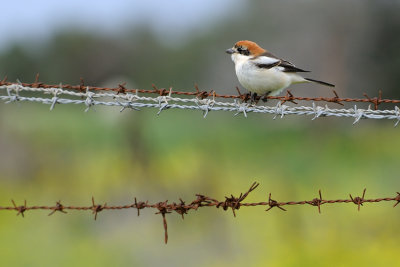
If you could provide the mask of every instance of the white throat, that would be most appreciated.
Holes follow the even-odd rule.
[[[250,57],[251,56],[246,56],[241,54],[235,53],[231,55],[231,57],[232,61],[236,64],[234,65],[240,64],[249,59]]]

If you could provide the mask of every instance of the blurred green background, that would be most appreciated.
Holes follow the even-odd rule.
[[[246,118],[229,113],[211,112],[204,120],[200,112],[169,110],[156,117],[156,110],[132,111],[98,107],[84,114],[84,106],[57,105],[51,113],[48,105],[26,103],[0,104],[0,206],[9,206],[13,198],[20,206],[26,198],[28,205],[51,205],[60,199],[64,205],[91,205],[91,195],[97,202],[115,205],[132,203],[134,197],[152,202],[183,199],[189,202],[199,193],[223,200],[225,196],[246,191],[253,181],[261,182],[260,187],[247,198],[249,202],[267,200],[269,191],[279,201],[312,200],[320,188],[325,199],[348,198],[348,194],[359,195],[367,188],[366,197],[371,198],[393,196],[400,186],[398,175],[399,130],[389,121],[362,121],[353,127],[351,119],[290,117],[274,120],[269,115],[251,114]],[[38,72],[42,82],[79,84],[80,76],[92,86],[113,86],[126,81],[129,88],[150,89],[153,82],[156,86],[191,91],[196,82],[203,91],[213,89],[220,93],[235,93],[234,86],[239,86],[230,57],[223,52],[240,39],[250,39],[303,68],[313,70],[312,77],[334,83],[340,96],[361,97],[364,92],[373,97],[382,89],[384,97],[399,98],[400,30],[399,1],[233,1],[157,1],[69,2],[63,3],[42,0],[33,2],[25,1],[4,4],[0,24],[0,76],[31,83]],[[393,203],[364,204],[359,213],[353,204],[323,205],[321,215],[311,206],[287,207],[287,213],[275,208],[265,214],[263,207],[241,208],[233,219],[232,212],[206,208],[190,213],[182,220],[178,214],[168,214],[169,243],[165,246],[161,217],[152,210],[142,210],[142,217],[136,218],[136,211],[108,211],[100,213],[96,222],[90,212],[57,213],[48,218],[46,211],[31,211],[23,218],[10,211],[0,211],[1,266],[227,266],[339,266],[354,265],[377,266],[398,264],[398,209],[392,209]],[[290,89],[297,96],[331,96],[333,92],[316,85],[300,85]]]

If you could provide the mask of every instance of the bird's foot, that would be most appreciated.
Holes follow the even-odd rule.
[[[268,101],[268,97],[267,99],[268,95],[272,92],[271,91],[267,91],[266,93],[262,95],[261,99],[264,103]]]
[[[242,98],[244,103],[247,103],[248,100],[250,100],[250,104],[256,105],[257,103],[258,105],[259,100],[263,100],[265,102],[267,101],[266,97],[270,94],[270,91],[267,92],[267,93],[262,96],[258,96],[258,94],[256,93],[249,92],[245,94],[243,98]],[[266,99],[263,99],[264,98]]]
[[[251,100],[251,92],[249,92],[243,95],[240,95],[242,100],[242,103],[247,103],[248,100]]]
[[[251,98],[251,104],[255,104],[255,106],[258,102],[260,98],[257,97],[257,93],[250,93],[251,95],[250,100]]]

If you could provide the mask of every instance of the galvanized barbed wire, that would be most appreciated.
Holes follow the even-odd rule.
[[[0,99],[6,101],[6,103],[23,101],[44,103],[50,105],[50,110],[54,109],[56,104],[84,104],[86,107],[85,111],[96,105],[112,106],[121,107],[121,112],[127,108],[135,110],[140,110],[140,108],[154,108],[158,109],[158,114],[167,109],[180,109],[199,110],[203,112],[203,116],[206,117],[210,111],[226,111],[235,112],[234,115],[243,114],[246,118],[248,113],[252,112],[257,113],[263,113],[275,115],[274,120],[278,115],[281,119],[286,115],[311,115],[313,120],[319,117],[326,117],[330,116],[354,118],[353,125],[363,119],[384,119],[395,120],[395,127],[400,123],[400,110],[397,106],[392,110],[372,110],[369,105],[368,109],[360,109],[356,105],[352,108],[347,109],[343,108],[339,109],[329,108],[327,105],[323,106],[318,106],[313,101],[312,106],[291,106],[285,105],[280,100],[275,106],[257,105],[240,101],[234,98],[234,102],[224,102],[216,101],[215,93],[212,98],[204,98],[200,97],[190,98],[180,98],[172,96],[172,88],[169,90],[167,95],[162,94],[156,97],[146,96],[139,96],[138,90],[134,93],[128,93],[95,91],[91,91],[88,85],[85,90],[77,91],[68,90],[61,84],[57,87],[40,87],[43,85],[29,86],[24,85],[21,83],[13,83],[9,85],[0,85]],[[53,95],[51,98],[46,98],[34,96],[22,96],[20,92],[33,92]],[[62,97],[60,96],[65,96],[70,98]]]
[[[141,93],[156,94],[161,96],[170,95],[178,95],[195,96],[202,99],[210,97],[219,98],[241,99],[245,101],[249,100],[249,94],[242,94],[237,86],[236,88],[238,95],[225,95],[216,93],[214,90],[206,91],[200,91],[196,83],[195,87],[196,92],[190,92],[168,90],[164,88],[159,89],[153,84],[153,90],[141,89],[130,89],[125,87],[126,83],[118,84],[118,87],[105,87],[85,86],[83,78],[80,78],[80,85],[72,85],[68,84],[56,85],[46,84],[39,81],[39,74],[36,74],[34,83],[27,83],[19,82],[15,83],[7,81],[7,76],[0,81],[0,85],[6,85],[19,84],[23,86],[37,88],[55,88],[60,86],[61,89],[67,89],[76,90],[82,92],[87,90],[94,91],[112,91],[118,94],[133,93]],[[295,96],[288,90],[286,96],[269,96],[265,99],[272,99],[281,101],[281,103],[290,102],[297,103],[294,101],[310,101],[317,102],[321,101],[325,102],[336,103],[342,105],[344,104],[341,102],[348,102],[369,103],[373,105],[375,110],[377,110],[380,104],[385,103],[400,104],[400,100],[392,99],[382,99],[382,91],[379,91],[378,97],[370,98],[367,94],[363,94],[365,98],[342,98],[338,96],[337,92],[333,90],[334,97],[299,97]],[[257,101],[261,99],[261,97],[257,97]]]
[[[68,214],[67,211],[91,211],[94,216],[94,220],[97,220],[99,213],[106,210],[125,210],[136,209],[139,217],[141,209],[154,209],[158,211],[154,214],[159,214],[162,216],[164,231],[164,242],[168,243],[168,235],[166,214],[174,212],[180,215],[184,220],[184,215],[187,215],[189,211],[196,211],[200,208],[207,207],[212,207],[221,208],[225,211],[231,209],[235,218],[237,216],[236,211],[243,207],[251,207],[262,206],[266,207],[267,212],[275,207],[285,211],[288,209],[283,206],[291,206],[308,205],[318,207],[318,212],[321,213],[321,206],[326,204],[352,203],[356,205],[359,212],[361,206],[366,203],[395,202],[393,207],[396,207],[400,202],[400,192],[396,192],[396,195],[392,197],[374,198],[369,199],[365,198],[366,189],[364,189],[361,197],[359,196],[353,197],[350,193],[348,199],[335,199],[331,200],[323,199],[321,191],[319,189],[319,196],[310,200],[296,201],[285,201],[281,202],[271,198],[271,192],[268,196],[268,201],[254,202],[243,202],[248,196],[252,192],[260,185],[255,181],[246,192],[241,194],[237,197],[232,194],[229,197],[225,196],[225,200],[221,201],[201,194],[195,194],[196,198],[188,204],[179,197],[179,202],[168,203],[168,200],[155,203],[150,203],[147,201],[137,201],[136,196],[131,204],[119,205],[96,204],[94,197],[91,197],[91,206],[70,206],[62,204],[60,200],[54,205],[46,206],[28,206],[26,199],[23,205],[17,205],[15,201],[11,200],[12,206],[0,206],[0,211],[16,211],[18,215],[24,216],[26,212],[36,210],[46,210],[51,211],[48,216],[55,214],[57,212]]]

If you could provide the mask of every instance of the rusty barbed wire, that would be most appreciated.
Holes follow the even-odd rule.
[[[0,85],[10,85],[17,84],[24,86],[35,88],[55,88],[75,90],[82,92],[87,90],[94,91],[110,91],[117,92],[117,94],[134,93],[139,93],[156,94],[160,96],[173,95],[178,95],[195,96],[201,99],[204,99],[210,97],[217,98],[240,99],[243,101],[247,101],[250,99],[250,95],[241,93],[238,87],[235,88],[239,95],[231,95],[217,94],[214,90],[206,91],[201,91],[196,83],[194,86],[195,90],[191,92],[181,91],[175,91],[171,89],[161,88],[159,89],[156,85],[152,84],[153,90],[145,89],[129,89],[125,87],[126,83],[122,83],[115,87],[103,87],[89,86],[85,85],[83,78],[80,78],[80,85],[60,84],[47,84],[39,81],[39,74],[36,74],[34,83],[12,82],[7,82],[7,76],[0,80]],[[380,90],[377,97],[370,97],[364,92],[364,98],[343,98],[339,97],[336,91],[332,89],[333,97],[299,97],[292,94],[290,90],[287,90],[286,96],[268,96],[262,99],[260,96],[256,97],[256,101],[263,100],[279,100],[282,104],[286,102],[290,102],[297,104],[296,100],[299,101],[309,101],[335,103],[341,105],[345,102],[364,103],[369,103],[373,105],[376,111],[381,103],[399,104],[400,100],[394,99],[382,99],[382,91]]]
[[[164,232],[164,242],[168,243],[168,234],[166,214],[174,212],[180,215],[184,220],[184,215],[187,215],[189,211],[196,211],[200,208],[209,207],[221,208],[225,211],[231,209],[234,217],[236,217],[236,211],[243,207],[250,207],[263,206],[268,208],[264,211],[268,211],[276,207],[284,212],[289,210],[283,206],[295,206],[306,205],[318,207],[318,212],[321,213],[321,206],[326,204],[352,203],[357,205],[357,210],[360,211],[360,207],[367,203],[389,202],[394,201],[394,208],[400,203],[400,191],[393,197],[373,198],[369,199],[365,198],[366,189],[364,189],[361,197],[358,196],[354,197],[349,193],[349,199],[338,199],[328,200],[322,198],[321,190],[319,190],[319,197],[310,200],[296,201],[286,201],[282,202],[272,199],[272,193],[268,194],[268,201],[254,202],[243,202],[248,196],[252,192],[260,185],[255,181],[246,192],[241,194],[237,197],[232,194],[229,197],[225,196],[225,200],[221,201],[201,194],[195,194],[196,198],[191,202],[187,204],[181,198],[177,204],[176,202],[168,203],[168,200],[163,201],[151,204],[147,201],[139,201],[133,197],[134,202],[126,205],[117,205],[97,204],[93,196],[90,206],[69,206],[62,204],[59,199],[54,206],[28,206],[26,199],[23,205],[17,205],[15,201],[11,199],[12,206],[0,206],[0,211],[16,211],[18,215],[24,216],[26,212],[34,210],[47,210],[52,211],[47,215],[50,216],[57,212],[67,214],[67,210],[84,211],[91,211],[94,216],[94,220],[97,220],[99,213],[106,210],[122,210],[137,209],[137,216],[140,216],[140,210],[145,209],[154,209],[158,211],[154,214],[160,214],[162,217]]]
[[[50,110],[54,109],[57,104],[67,104],[82,105],[86,106],[85,113],[97,105],[111,107],[119,107],[121,112],[128,109],[139,111],[143,108],[153,108],[158,109],[157,115],[166,110],[174,109],[189,110],[198,110],[202,112],[205,119],[210,111],[222,111],[235,112],[234,116],[241,114],[246,118],[248,113],[260,113],[274,115],[273,119],[278,117],[282,118],[287,115],[312,116],[312,120],[321,117],[335,117],[354,118],[354,124],[358,123],[361,119],[384,119],[393,120],[395,128],[400,122],[400,109],[397,105],[392,109],[381,109],[373,110],[370,103],[367,109],[359,108],[355,105],[351,108],[331,108],[326,104],[323,106],[316,105],[313,101],[311,106],[290,106],[281,103],[285,101],[277,101],[275,105],[260,105],[253,102],[249,103],[235,99],[233,101],[217,101],[214,96],[212,98],[186,97],[172,97],[172,88],[169,89],[168,95],[150,96],[128,93],[122,90],[123,86],[122,84],[118,92],[90,91],[88,86],[84,92],[79,92],[72,90],[62,89],[62,83],[57,87],[45,88],[38,85],[32,86],[24,86],[19,83],[15,83],[11,85],[0,85],[0,100],[4,100],[6,104],[14,102],[28,102],[41,103],[50,105]]]

